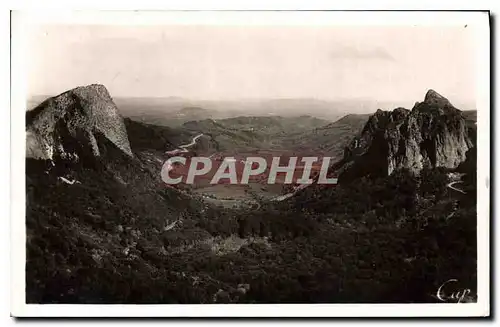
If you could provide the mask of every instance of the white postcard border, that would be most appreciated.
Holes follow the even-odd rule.
[[[272,11],[268,12],[247,11],[231,12],[202,11],[194,12],[77,12],[38,10],[34,12],[12,12],[11,156],[11,314],[18,317],[42,317],[46,316],[71,317],[138,317],[142,316],[161,317],[350,317],[384,317],[433,316],[453,317],[482,316],[489,315],[490,279],[489,273],[490,245],[489,203],[490,159],[490,49],[488,12],[335,12],[331,11],[291,12]],[[34,23],[122,24],[173,24],[266,25],[346,25],[449,25],[466,24],[477,32],[477,58],[478,162],[478,200],[477,205],[478,223],[478,303],[444,304],[278,304],[268,305],[259,304],[193,305],[38,305],[25,303],[25,189],[25,135],[26,73],[24,64],[30,57],[25,51],[24,30]]]

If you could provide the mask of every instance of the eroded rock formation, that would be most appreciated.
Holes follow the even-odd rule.
[[[397,108],[391,111],[385,111],[379,110],[369,118],[360,136],[355,138],[346,149],[343,161],[343,170],[347,173],[358,176],[369,174],[389,175],[396,169],[406,168],[417,174],[423,167],[438,167],[455,168],[466,159],[466,153],[473,145],[468,135],[466,121],[461,111],[457,109],[445,98],[433,90],[429,90],[422,103],[417,102],[411,111],[404,108]]]
[[[103,137],[111,142],[119,149],[128,155],[133,157],[123,119],[104,85],[93,84],[82,87],[78,87],[48,99],[26,114],[26,154],[27,158],[54,160],[59,159],[77,161],[84,157],[97,157],[101,155],[99,140]]]

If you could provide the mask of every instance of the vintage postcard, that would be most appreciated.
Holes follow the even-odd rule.
[[[465,12],[205,11],[115,11],[33,12],[13,11],[12,16],[12,314],[17,317],[64,316],[89,317],[328,317],[489,316],[489,235],[490,121],[489,12]]]

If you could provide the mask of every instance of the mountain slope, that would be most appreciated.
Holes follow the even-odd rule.
[[[27,130],[42,141],[53,146],[54,152],[37,149],[41,156],[28,156],[26,163],[26,218],[27,238],[26,277],[26,298],[28,303],[73,303],[146,302],[152,290],[142,289],[136,284],[149,278],[161,268],[165,280],[176,280],[176,269],[164,270],[161,262],[166,259],[165,249],[172,240],[171,234],[166,234],[166,228],[174,222],[183,221],[183,242],[192,242],[210,238],[210,234],[194,225],[205,219],[211,219],[216,212],[199,199],[165,186],[160,177],[163,151],[173,147],[166,128],[124,122],[115,112],[115,108],[104,87],[94,85],[72,90],[45,102],[29,116]],[[147,146],[142,139],[137,137],[138,133],[145,133],[143,137],[163,135]],[[125,125],[131,133],[134,154],[129,146]],[[217,217],[223,217],[223,213],[217,212]],[[168,287],[175,291],[174,283]]]
[[[343,287],[351,288],[362,280],[371,280],[365,284],[370,293],[384,291],[383,298],[404,302],[410,297],[412,302],[441,301],[435,297],[436,289],[453,275],[460,287],[471,289],[471,296],[461,302],[476,302],[477,279],[476,140],[470,137],[470,116],[466,118],[444,98],[433,91],[429,91],[423,103],[417,103],[412,111],[400,107],[390,112],[378,111],[368,121],[359,136],[355,137],[346,149],[344,158],[333,167],[340,175],[338,185],[313,185],[302,190],[285,202],[279,203],[276,211],[291,210],[307,210],[308,214],[322,222],[322,231],[329,236],[316,236],[317,240],[329,238],[333,241],[316,244],[327,252],[350,235],[354,238],[355,250],[347,243],[342,248],[342,266],[348,265],[349,277],[344,280]],[[460,192],[451,186],[459,184]],[[352,265],[348,258],[355,258]]]
[[[242,116],[238,117],[216,120],[210,119],[199,121],[193,121],[185,123],[183,127],[189,130],[199,132],[211,136],[216,148],[221,151],[247,150],[250,149],[276,149],[283,148],[282,141],[290,135],[310,130],[317,127],[326,125],[328,121],[309,116],[291,117],[271,116],[273,117],[248,117]]]
[[[148,124],[133,120],[129,118],[125,118],[124,121],[132,149],[136,151],[143,149],[152,149],[165,152],[165,151],[174,149],[179,144],[189,143],[189,142],[194,134],[184,129],[162,126]]]
[[[299,151],[322,153],[330,156],[337,160],[342,158],[344,148],[352,139],[356,135],[360,132],[370,115],[368,114],[349,114],[334,122],[303,132],[298,132],[291,135],[286,135],[283,139],[283,147],[290,148]]]

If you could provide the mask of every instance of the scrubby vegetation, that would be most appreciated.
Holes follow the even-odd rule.
[[[27,256],[27,301],[32,303],[258,303],[351,302],[429,302],[441,283],[451,278],[458,279],[470,288],[475,290],[476,270],[476,213],[474,204],[467,200],[471,196],[455,192],[446,187],[448,172],[441,170],[426,171],[418,178],[402,170],[384,178],[363,178],[354,183],[327,188],[309,187],[289,202],[265,204],[258,210],[231,210],[212,207],[195,198],[161,186],[147,162],[123,157],[110,146],[106,155],[116,160],[75,166],[66,165],[54,167],[39,161],[28,161]],[[61,181],[59,175],[79,182],[70,185]],[[463,185],[471,193],[474,189],[474,184]]]

